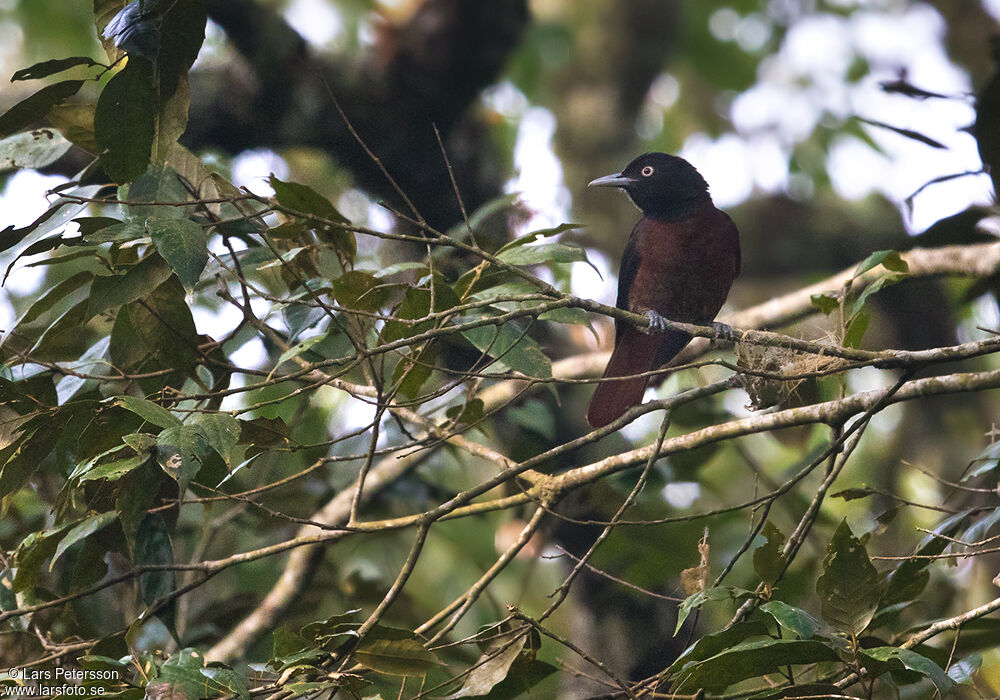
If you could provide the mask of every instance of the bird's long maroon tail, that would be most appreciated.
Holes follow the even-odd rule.
[[[660,333],[646,334],[627,326],[616,339],[615,348],[603,375],[604,380],[615,377],[630,377],[625,379],[599,382],[588,408],[587,420],[593,428],[601,427],[615,420],[631,407],[640,404],[650,377],[631,377],[658,368],[671,360],[687,345],[691,338],[688,334],[670,331]]]

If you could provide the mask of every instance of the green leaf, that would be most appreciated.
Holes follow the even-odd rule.
[[[462,335],[473,344],[476,349],[496,359],[495,364],[502,369],[514,370],[530,377],[551,378],[551,362],[540,349],[536,341],[509,322],[499,327],[489,326],[482,326],[462,331]]]
[[[51,108],[77,93],[86,81],[78,80],[72,80],[55,83],[43,88],[13,106],[0,117],[0,138],[4,138],[27,127],[46,116]]]
[[[327,339],[327,335],[323,333],[309,337],[297,343],[289,348],[281,354],[275,363],[272,372],[288,361],[308,351],[317,344]]]
[[[150,700],[198,700],[210,698],[222,697],[229,694],[229,689],[207,676],[198,669],[185,666],[165,664],[160,668],[160,675],[154,680],[150,681],[146,688],[146,697]]]
[[[524,246],[508,249],[497,254],[497,258],[511,265],[527,266],[556,263],[569,263],[587,260],[585,251],[582,247],[557,243],[549,243],[537,245]]]
[[[828,294],[813,294],[810,298],[812,305],[826,315],[828,315],[839,308],[840,304],[839,300],[836,295]]]
[[[63,280],[46,291],[31,304],[28,308],[15,322],[9,331],[5,333],[0,343],[5,343],[11,331],[25,325],[29,324],[51,309],[57,304],[95,277],[91,271],[82,270]]]
[[[369,273],[356,270],[352,270],[331,282],[336,300],[345,308],[370,311],[374,311],[382,307],[389,298],[390,289]]]
[[[139,416],[145,421],[162,428],[169,428],[182,425],[182,421],[165,408],[148,400],[132,396],[122,395],[108,400],[112,405],[119,406]]]
[[[198,414],[191,420],[191,425],[199,430],[208,446],[214,450],[223,460],[226,464],[230,465],[231,454],[239,440],[241,429],[240,421],[228,413],[213,413],[211,414]]]
[[[125,222],[120,222],[113,219],[103,225],[97,222],[85,232],[81,225],[81,233],[88,244],[127,241],[145,237],[147,234],[143,220],[132,220]],[[94,217],[94,219],[103,219],[103,217]]]
[[[680,693],[690,693],[700,689],[711,692],[719,692],[736,683],[781,671],[789,665],[812,664],[822,662],[836,662],[840,660],[836,649],[817,641],[801,640],[768,639],[746,641],[705,660],[685,667],[677,673],[673,691]]]
[[[31,349],[31,353],[45,357],[57,357],[76,350],[81,334],[80,329],[90,318],[89,310],[87,302],[83,301],[71,307],[61,314],[42,334]]]
[[[960,479],[960,483],[965,483],[996,470],[1000,463],[1000,441],[996,441],[991,443],[975,458],[970,462],[963,477]]]
[[[377,626],[358,644],[353,653],[353,658],[363,666],[382,673],[405,676],[414,675],[423,675],[441,663],[433,653],[426,649],[420,641],[408,630]]]
[[[13,559],[16,569],[12,582],[12,588],[15,593],[21,592],[35,583],[43,562],[47,560],[55,551],[59,543],[73,524],[69,523],[55,528],[33,532],[24,538],[15,551]]]
[[[855,272],[855,277],[859,276],[872,269],[880,265],[891,271],[903,273],[907,273],[909,270],[907,263],[902,259],[897,251],[891,250],[881,250],[873,253],[860,263]]]
[[[486,695],[507,677],[512,666],[524,648],[528,636],[526,630],[523,627],[496,633],[486,642],[482,655],[472,667],[460,690],[446,697],[451,698],[477,697]]]
[[[166,478],[160,469],[147,459],[143,459],[138,467],[125,475],[116,485],[115,507],[118,512],[121,526],[126,538],[130,543],[134,543],[139,527],[147,515],[147,511],[157,500]]]
[[[566,231],[583,228],[584,224],[568,223],[564,223],[555,227],[543,229],[525,234],[506,244],[498,250],[497,255],[499,257],[503,254],[531,243],[533,243],[537,240],[557,235]]]
[[[201,0],[173,0],[166,8],[163,18],[161,39],[157,59],[157,65],[160,75],[161,93],[165,99],[171,97],[180,89],[179,83],[187,74],[199,53],[205,37],[206,17],[205,3]]]
[[[414,350],[399,360],[394,369],[392,377],[392,385],[398,387],[401,394],[408,398],[413,398],[417,396],[421,388],[433,373],[433,361],[436,355],[436,345],[432,344],[425,351]]]
[[[101,150],[100,161],[105,170],[114,181],[120,183],[133,181],[145,171],[149,163],[155,132],[158,97],[151,63],[139,57],[131,57],[121,71],[111,78],[99,96],[95,113],[95,137]]]
[[[727,628],[715,633],[706,634],[683,652],[667,669],[672,674],[693,662],[699,662],[714,656],[748,639],[755,637],[770,637],[768,627],[763,620],[754,619],[750,621],[737,623]]]
[[[553,697],[554,689],[545,694],[537,689],[538,684],[558,671],[556,667],[548,663],[532,658],[527,654],[522,654],[512,665],[505,679],[493,688],[488,696],[489,700],[522,700],[535,697]]]
[[[44,61],[16,71],[11,78],[11,82],[44,78],[80,65],[91,66],[103,65],[86,56],[77,56],[63,59],[56,59]]]
[[[95,316],[107,310],[117,308],[152,294],[155,289],[168,279],[172,272],[160,256],[150,255],[126,270],[124,274],[96,278],[92,286],[89,301],[89,314]]]
[[[19,490],[26,485],[41,463],[53,451],[54,443],[51,430],[55,429],[55,425],[40,425],[40,427],[25,433],[19,440],[0,451],[0,499]]]
[[[94,114],[96,110],[96,103],[63,103],[52,107],[47,116],[48,121],[68,140],[90,154],[97,154],[99,151],[94,134]]]
[[[866,629],[877,609],[881,594],[878,573],[872,564],[864,547],[853,534],[844,519],[837,529],[829,545],[824,562],[824,571],[817,581],[816,589],[821,599],[823,618],[845,635],[856,637]]]
[[[180,76],[177,82],[177,86],[169,97],[162,101],[159,110],[154,140],[151,151],[151,159],[153,163],[165,163],[172,149],[187,128],[190,100],[189,77],[185,74]]]
[[[477,398],[469,401],[464,404],[452,406],[447,409],[446,414],[447,418],[453,421],[457,424],[472,424],[481,420],[485,414],[485,406],[482,400]]]
[[[947,670],[948,675],[956,684],[972,684],[975,676],[982,666],[983,659],[981,654],[974,653],[952,664]]]
[[[65,154],[72,145],[70,141],[66,140],[59,132],[49,128],[42,128],[27,132],[14,134],[0,141],[0,170],[23,168],[41,168],[53,163]]]
[[[339,223],[349,223],[348,219],[338,212],[330,201],[308,186],[292,182],[283,182],[271,174],[268,182],[275,191],[275,198],[280,205],[296,212],[313,215]]]
[[[180,485],[182,493],[201,468],[209,446],[202,431],[196,425],[182,425],[164,429],[157,437],[157,461],[163,470]]]
[[[674,634],[678,633],[692,610],[700,607],[707,602],[714,602],[726,600],[736,600],[756,596],[755,592],[736,587],[710,587],[687,597],[678,607],[678,617]]]
[[[297,183],[281,181],[272,174],[268,181],[274,190],[277,203],[293,212],[317,217],[336,224],[350,224],[349,220],[340,213],[329,200],[308,186]],[[350,262],[355,258],[357,250],[354,233],[338,226],[325,225],[321,222],[314,221],[310,223],[316,230],[318,237],[325,242],[329,243]]]
[[[860,347],[862,341],[870,321],[870,313],[867,311],[863,311],[852,318],[846,329],[843,343],[845,347],[852,348],[856,348]]]
[[[761,606],[760,610],[772,616],[780,625],[796,634],[799,638],[807,640],[814,636],[821,626],[820,622],[803,610],[778,600],[773,600]]]
[[[140,175],[127,189],[126,198],[128,202],[127,210],[130,216],[137,219],[145,217],[161,219],[184,219],[191,213],[192,206],[177,206],[178,203],[187,203],[190,198],[189,194],[177,172],[168,165],[152,166]],[[167,206],[171,202],[174,206]]]
[[[68,548],[117,520],[118,514],[113,511],[90,516],[70,529],[62,539],[56,549],[49,566],[50,572],[56,562]]]
[[[403,321],[417,321],[427,316],[430,312],[431,293],[427,286],[409,286],[402,301],[392,312],[393,319],[387,322],[382,331],[382,337],[385,342],[392,342],[414,336],[427,331],[434,327],[436,321],[430,320],[407,324]],[[461,303],[453,288],[439,275],[435,275],[432,281],[434,293],[435,312],[442,312],[455,307]]]
[[[156,446],[157,440],[155,435],[147,433],[133,433],[122,436],[122,441],[131,448],[139,455],[147,455],[151,453]]]
[[[786,565],[786,559],[783,553],[783,547],[786,537],[768,520],[762,528],[762,533],[766,539],[766,543],[756,548],[753,554],[753,564],[755,572],[765,584],[773,585],[784,570]]]
[[[136,533],[133,548],[133,565],[137,567],[156,565],[174,565],[172,545],[168,529],[162,517],[158,514],[147,514],[140,523]],[[165,597],[172,592],[175,586],[175,572],[170,570],[155,570],[141,574],[138,578],[139,600],[147,606]],[[170,619],[170,611],[168,607],[165,623]]]
[[[100,464],[86,471],[78,476],[78,481],[82,482],[100,479],[105,479],[109,481],[115,481],[141,465],[147,458],[142,455],[134,455],[129,457]]]
[[[549,441],[556,441],[556,420],[550,405],[540,400],[530,400],[519,406],[511,406],[506,409],[507,418],[520,426],[543,437]]]
[[[898,662],[905,669],[919,673],[930,679],[939,692],[943,694],[954,687],[955,683],[938,665],[929,659],[911,650],[893,647],[877,647],[868,649],[859,649],[859,656],[870,658],[882,663]]]
[[[921,593],[929,580],[929,574],[926,570],[934,560],[933,557],[943,552],[950,542],[947,538],[953,537],[959,531],[970,512],[966,510],[945,519],[934,529],[934,533],[926,536],[914,551],[915,557],[905,560],[889,574],[887,587],[881,604],[885,606],[913,600]]]
[[[839,498],[848,501],[866,498],[873,495],[877,495],[879,492],[874,489],[865,487],[856,487],[852,488],[844,489],[831,494],[831,498]]]
[[[195,286],[208,261],[207,238],[201,226],[188,219],[176,219],[150,218],[146,220],[145,226],[157,250],[175,272],[184,286],[189,289]]]
[[[122,368],[134,367],[150,356],[156,358],[165,366],[184,373],[191,373],[198,359],[197,349],[197,335],[190,309],[186,304],[184,290],[176,276],[171,276],[149,296],[126,305],[119,310],[111,335],[110,356],[117,367]]]

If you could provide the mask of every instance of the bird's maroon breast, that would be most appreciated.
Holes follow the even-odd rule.
[[[647,216],[640,221],[632,235],[640,260],[629,291],[629,305],[632,310],[641,311],[651,309],[672,320],[693,323],[706,323],[713,320],[725,301],[738,269],[739,242],[735,226],[725,214],[710,206],[695,216],[678,221],[667,221]]]

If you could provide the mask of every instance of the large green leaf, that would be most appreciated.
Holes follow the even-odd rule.
[[[4,138],[31,125],[45,116],[51,108],[77,93],[86,81],[78,80],[71,80],[56,83],[45,87],[17,103],[0,116],[0,138]]]
[[[96,315],[110,309],[115,309],[149,295],[170,276],[171,270],[159,255],[149,255],[137,264],[129,268],[122,274],[96,278],[91,288],[89,303],[89,311],[91,315]]]
[[[891,250],[880,250],[871,254],[856,267],[855,276],[859,276],[872,269],[881,265],[890,271],[901,273],[907,273],[909,270],[907,263],[902,259],[897,251]]]
[[[173,551],[169,531],[162,517],[156,513],[145,515],[136,532],[133,548],[133,565],[137,566],[174,565]],[[142,604],[149,605],[171,593],[175,586],[175,572],[170,570],[155,570],[141,574],[138,579],[139,597]],[[170,617],[168,607],[165,623]]]
[[[562,233],[566,231],[583,228],[583,224],[569,223],[564,223],[555,227],[538,230],[523,235],[506,244],[498,250],[497,255],[501,256],[509,253],[515,249],[522,247],[534,242],[539,239],[554,236]],[[505,206],[509,206],[509,202],[505,197],[498,200]]]
[[[702,689],[711,692],[721,691],[736,683],[784,670],[788,665],[812,664],[822,662],[839,661],[839,655],[834,648],[818,641],[806,640],[767,639],[747,641],[725,650],[703,661],[686,666],[675,674],[674,692],[689,693]]]
[[[73,527],[73,523],[69,523],[52,529],[32,532],[23,539],[15,551],[13,558],[16,569],[12,582],[13,591],[17,593],[34,584],[41,570],[41,566],[49,557],[53,555],[59,543],[69,529]]]
[[[62,59],[53,59],[37,63],[27,68],[17,70],[11,78],[11,82],[44,78],[80,65],[91,66],[103,65],[86,56],[78,56]]]
[[[750,638],[769,636],[768,626],[761,620],[754,619],[746,622],[737,623],[716,633],[706,634],[685,650],[667,669],[671,672],[675,672],[694,662],[699,662],[712,657]]]
[[[586,255],[582,247],[558,243],[543,244],[517,247],[498,253],[497,258],[512,265],[525,266],[558,263],[568,263],[587,260]]]
[[[949,538],[953,538],[963,525],[971,511],[963,511],[945,519],[929,534],[924,538],[914,551],[915,557],[903,561],[888,577],[888,585],[883,596],[882,605],[888,606],[913,600],[922,592],[929,580],[929,572],[926,570],[934,560],[934,556],[941,554],[950,543]]]
[[[215,451],[224,461],[229,466],[232,452],[239,440],[241,429],[241,423],[231,415],[226,413],[214,413],[212,414],[198,414],[192,420],[191,425],[200,431],[202,436],[209,447]]]
[[[7,137],[0,141],[0,171],[17,168],[40,168],[52,164],[68,151],[72,144],[57,131],[50,128],[41,128],[28,132],[18,133]]]
[[[844,519],[837,529],[829,545],[823,565],[823,573],[817,581],[816,588],[821,600],[823,618],[846,636],[859,636],[867,627],[876,612],[881,594],[879,576],[862,544],[853,534]]]
[[[494,367],[520,372],[530,377],[551,378],[551,363],[548,357],[543,353],[535,340],[510,323],[499,326],[482,326],[462,331],[462,335],[480,351],[495,359]]]
[[[367,668],[392,675],[423,675],[441,663],[434,654],[424,647],[422,643],[408,630],[377,626],[355,647],[353,658]]]
[[[50,571],[56,562],[68,548],[105,527],[117,519],[117,513],[112,511],[89,516],[68,531],[59,543],[52,557],[49,567]]]
[[[756,548],[753,554],[753,562],[754,570],[763,582],[769,586],[774,584],[785,569],[786,559],[782,549],[786,538],[770,521],[766,521],[761,532],[766,539],[766,543]]]
[[[487,646],[480,658],[473,666],[471,671],[466,677],[461,689],[448,697],[453,698],[476,697],[487,695],[493,688],[504,680],[523,649],[527,640],[527,636],[523,634],[518,637],[508,634],[497,636],[491,644]]]
[[[772,600],[760,607],[761,611],[770,615],[783,627],[793,632],[801,639],[810,639],[819,631],[821,626],[818,620],[802,609],[778,600]]]
[[[198,55],[204,40],[207,19],[204,0],[172,0],[166,7],[163,19],[161,40],[157,57],[157,67],[159,72],[161,94],[164,100],[172,99],[177,92],[187,88],[180,86]]]
[[[674,634],[678,633],[692,610],[699,608],[706,602],[715,602],[727,600],[738,600],[755,596],[754,592],[737,587],[721,586],[711,587],[695,593],[687,597],[678,607],[678,617]]]
[[[157,250],[175,272],[185,287],[193,289],[208,261],[207,242],[206,234],[200,225],[188,219],[147,218],[145,226]]]
[[[184,373],[191,372],[198,358],[197,347],[197,334],[191,312],[185,300],[185,292],[178,279],[172,275],[149,296],[126,305],[119,310],[111,335],[110,354],[115,365],[121,368],[133,367],[150,357],[158,359],[164,365]]]
[[[34,423],[31,430],[24,433],[15,441],[0,452],[0,499],[24,487],[46,457],[52,452],[54,445],[51,431],[58,429],[56,424],[52,424],[39,418]]]
[[[281,181],[272,174],[269,181],[275,192],[275,198],[279,205],[297,213],[315,216],[336,224],[349,224],[349,220],[339,212],[330,201],[308,186],[297,183]],[[310,225],[314,227],[321,240],[328,243],[349,262],[353,262],[357,252],[357,246],[354,233],[340,226],[326,225],[322,222],[311,221]]]
[[[101,150],[100,161],[105,170],[114,181],[120,183],[133,181],[145,171],[149,163],[155,131],[158,98],[151,62],[138,57],[131,57],[123,69],[108,82],[98,99],[95,115],[95,137]]]
[[[908,649],[893,647],[878,647],[859,650],[859,656],[873,659],[881,663],[897,664],[908,670],[917,672],[927,677],[936,687],[939,692],[943,694],[952,688],[956,684],[942,668],[928,658]]]
[[[190,200],[189,194],[177,172],[168,165],[152,166],[140,175],[127,189],[126,198],[129,203],[127,209],[129,216],[140,220],[145,217],[166,219],[187,217],[192,210],[192,206],[177,206]]]
[[[148,400],[133,396],[124,395],[108,400],[112,405],[119,406],[139,416],[145,421],[162,428],[170,428],[182,425],[182,421],[165,408]]]
[[[209,447],[204,435],[197,425],[182,425],[164,429],[157,437],[157,460],[163,470],[179,484],[182,492],[202,467]]]
[[[25,325],[29,324],[50,310],[54,306],[95,277],[92,272],[84,270],[75,273],[47,290],[32,303],[3,336],[0,344],[6,341],[11,331]]]

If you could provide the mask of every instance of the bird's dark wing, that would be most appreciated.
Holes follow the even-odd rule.
[[[641,259],[637,238],[638,236],[639,223],[637,223],[630,236],[624,250],[619,272],[618,285],[617,307],[624,310],[630,310],[629,295],[632,284],[637,274]],[[621,335],[624,322],[616,319],[615,326],[617,336]]]
[[[729,225],[731,232],[730,234],[734,243],[734,264],[735,262],[734,278],[738,276],[741,270],[741,252],[738,229],[729,215],[723,211],[719,210],[725,220]]]

